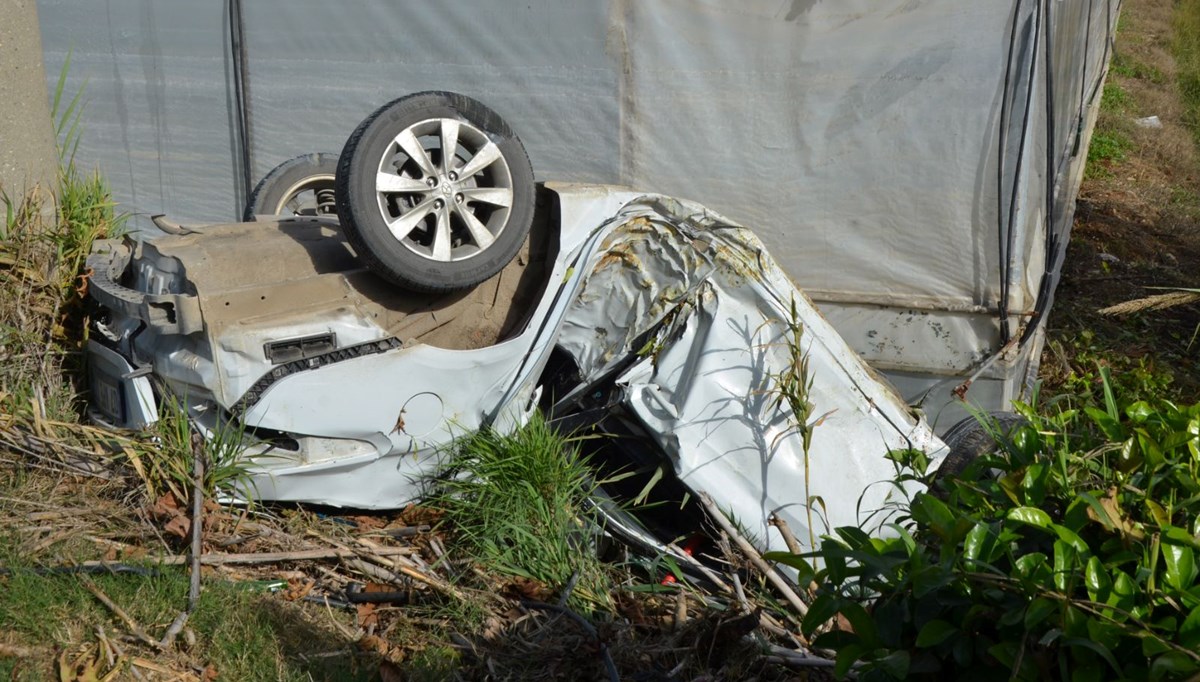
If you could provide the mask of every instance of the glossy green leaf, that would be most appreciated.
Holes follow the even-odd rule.
[[[875,667],[897,680],[907,680],[911,661],[908,651],[900,650],[894,651],[887,655],[874,661]]]
[[[1103,411],[1093,407],[1086,407],[1085,412],[1108,439],[1115,441],[1121,441],[1125,440],[1125,436],[1124,431],[1117,420]]]
[[[859,644],[855,643],[844,646],[838,650],[835,662],[834,671],[834,675],[839,679],[843,679],[855,663],[859,661],[863,654],[866,653],[866,648]]]
[[[812,582],[815,577],[816,573],[811,564],[799,555],[793,554],[789,552],[766,552],[763,556],[767,561],[787,566],[796,570],[798,574],[796,581],[802,585]]]
[[[1192,609],[1190,613],[1179,627],[1178,634],[1179,635],[1178,642],[1183,646],[1195,650],[1200,648],[1200,606]]]
[[[1027,467],[1025,476],[1022,482],[1022,486],[1025,493],[1025,500],[1033,504],[1041,504],[1045,498],[1046,492],[1045,483],[1049,470],[1045,464],[1039,463],[1035,463]]]
[[[1089,639],[1074,637],[1061,639],[1062,644],[1069,647],[1086,649],[1098,655],[1119,675],[1121,671],[1120,667],[1109,648],[1097,642],[1094,642]]]
[[[1030,602],[1024,617],[1024,624],[1027,629],[1032,630],[1038,626],[1050,615],[1056,611],[1058,607],[1055,602],[1043,597],[1039,597]]]
[[[1006,519],[1041,528],[1049,528],[1052,523],[1050,516],[1044,511],[1034,507],[1023,506],[1010,509],[1006,515]]]
[[[1107,571],[1098,557],[1092,556],[1088,560],[1085,566],[1085,583],[1089,598],[1094,601],[1107,602],[1112,591],[1112,581]]]
[[[1195,672],[1198,668],[1195,661],[1182,653],[1172,650],[1159,656],[1150,664],[1149,679],[1153,682],[1167,678],[1177,678],[1187,674]]]
[[[879,646],[877,630],[874,622],[871,616],[861,604],[851,601],[844,601],[841,605],[840,613],[850,624],[854,632],[868,649],[873,649]]]
[[[1193,547],[1166,543],[1162,543],[1161,548],[1165,566],[1165,573],[1167,584],[1178,590],[1184,590],[1190,588],[1196,575],[1195,553]]]
[[[1048,557],[1044,554],[1035,552],[1021,556],[1015,563],[1018,573],[1023,577],[1028,579],[1035,577],[1039,569],[1045,569]]]
[[[1057,539],[1054,543],[1054,582],[1057,589],[1062,592],[1067,592],[1069,583],[1076,572],[1076,567],[1078,552],[1071,544]]]
[[[1116,649],[1125,630],[1121,627],[1099,619],[1091,618],[1086,621],[1087,630],[1090,641],[1094,642],[1110,650]]]
[[[954,523],[954,515],[942,501],[931,495],[919,493],[914,498],[911,504],[911,514],[918,523],[922,523],[930,527],[934,532],[945,540],[948,540]]]
[[[1200,461],[1200,418],[1193,418],[1188,422],[1187,433],[1189,437],[1187,441],[1187,446],[1193,458]]]
[[[950,637],[959,632],[959,628],[943,620],[938,619],[934,619],[925,624],[917,635],[916,646],[923,648],[933,647],[945,641]]]
[[[870,536],[859,528],[851,526],[835,528],[835,533],[852,549],[863,549],[872,547]]]
[[[1113,586],[1112,593],[1107,603],[1121,610],[1111,615],[1120,622],[1128,618],[1123,612],[1129,611],[1133,604],[1138,591],[1137,585],[1130,575],[1119,569],[1113,569],[1111,573],[1113,577]]]
[[[810,634],[837,614],[840,607],[840,598],[830,593],[822,593],[809,606],[809,610],[803,619],[801,626],[804,633]]]
[[[1058,537],[1069,544],[1077,551],[1081,553],[1088,553],[1090,550],[1086,542],[1077,534],[1064,526],[1057,524],[1051,524],[1051,527]]]
[[[1147,401],[1137,401],[1126,408],[1126,414],[1132,422],[1141,423],[1145,422],[1156,413],[1154,409]]]
[[[1164,528],[1171,525],[1169,517],[1164,508],[1159,504],[1153,500],[1147,498],[1143,500],[1155,523]]]
[[[1163,529],[1161,536],[1165,544],[1183,545],[1188,546],[1194,549],[1200,549],[1200,540],[1186,530],[1176,526],[1168,526]]]
[[[990,564],[992,551],[995,545],[995,538],[988,524],[979,521],[967,534],[964,540],[963,553],[965,558],[974,561],[982,561]]]

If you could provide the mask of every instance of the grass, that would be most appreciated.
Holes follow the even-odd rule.
[[[1132,104],[1132,99],[1125,89],[1115,82],[1106,82],[1101,99],[1101,110],[1106,112],[1117,113],[1125,112],[1131,108]]]
[[[1184,121],[1190,129],[1198,145],[1200,145],[1200,3],[1184,1],[1176,4],[1173,24],[1174,38],[1172,46],[1178,70],[1178,89],[1184,105]]]
[[[594,519],[585,510],[585,502],[594,487],[590,470],[575,446],[537,415],[525,427],[507,436],[487,429],[461,440],[450,454],[444,476],[436,484],[429,504],[445,512],[445,519],[463,549],[488,569],[531,580],[556,593],[578,574],[570,603],[586,612],[611,608],[607,575],[590,545]]]
[[[164,448],[99,433],[81,422],[81,395],[88,312],[84,264],[95,240],[118,235],[124,226],[100,174],[82,171],[75,162],[82,96],[64,97],[61,76],[53,104],[61,163],[52,198],[41,188],[24,197],[0,196],[0,357],[0,443],[28,447],[36,434],[41,454],[28,458],[1,445],[0,494],[5,500],[6,520],[0,528],[0,645],[25,649],[31,656],[0,656],[0,678],[19,680],[130,678],[128,659],[109,664],[96,629],[103,628],[113,637],[127,628],[93,595],[79,575],[38,573],[31,561],[53,564],[98,558],[96,544],[75,530],[42,545],[30,559],[30,540],[23,541],[19,525],[26,514],[9,515],[11,500],[37,501],[64,494],[92,512],[127,516],[141,498],[131,494],[119,468],[112,482],[70,476],[52,462],[54,452],[97,452],[103,441],[120,444],[150,490],[177,488],[183,501],[191,482],[191,428],[181,407],[168,401],[157,437]],[[190,624],[197,640],[188,650],[157,654],[126,643],[126,651],[185,674],[210,664],[224,680],[371,679],[379,664],[359,665],[338,632],[327,625],[328,613],[308,614],[303,607],[217,580],[208,579]],[[92,581],[155,638],[187,604],[189,580],[185,569],[165,568],[155,575],[97,575]],[[207,492],[237,479],[240,470],[229,462],[240,433],[231,432],[215,438],[206,448],[210,462]],[[56,211],[48,218],[41,208],[53,199]]]
[[[1093,134],[1088,148],[1087,163],[1085,169],[1085,177],[1094,179],[1112,177],[1112,166],[1124,161],[1133,147],[1133,142],[1123,122],[1134,103],[1128,92],[1118,84],[1110,80],[1106,84],[1101,97],[1101,117]]]
[[[202,491],[206,499],[214,499],[218,494],[248,489],[251,485],[250,474],[251,462],[243,458],[244,426],[240,422],[220,421],[208,438],[202,438],[196,433],[187,411],[186,400],[164,390],[164,396],[159,405],[159,419],[151,428],[158,444],[151,456],[132,448],[126,454],[144,484],[149,495],[155,499],[169,492],[180,502],[190,499],[193,486],[193,459],[197,454],[204,460],[204,476]]]
[[[1162,85],[1167,83],[1167,78],[1161,69],[1154,65],[1145,63],[1127,55],[1123,52],[1115,52],[1110,65],[1110,73],[1126,78],[1144,80],[1155,85]]]
[[[1092,137],[1088,150],[1087,166],[1085,168],[1085,177],[1108,177],[1112,175],[1111,166],[1125,160],[1132,146],[1132,142],[1126,134],[1114,128],[1101,129],[1098,127]]]
[[[331,627],[322,627],[297,604],[289,603],[226,582],[208,581],[189,624],[196,635],[196,643],[184,654],[155,657],[155,663],[184,673],[192,665],[211,666],[223,680],[372,680],[372,672],[345,649],[344,639]],[[13,553],[14,542],[0,541],[0,560],[12,572],[0,580],[0,642],[31,648],[44,654],[30,659],[0,658],[0,678],[24,680],[58,679],[52,662],[64,651],[69,657],[101,658],[97,628],[103,628],[111,638],[125,627],[87,588],[79,575],[37,573]],[[188,578],[185,571],[163,568],[155,575],[97,575],[90,579],[152,637],[159,637],[187,602]],[[128,679],[129,661],[111,666],[102,660],[102,674],[120,667],[119,679]],[[337,656],[311,656],[337,651]]]

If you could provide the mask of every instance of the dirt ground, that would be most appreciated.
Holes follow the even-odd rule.
[[[1177,399],[1196,400],[1200,381],[1196,360],[1200,351],[1200,338],[1192,341],[1200,320],[1200,307],[1195,304],[1125,316],[1104,316],[1097,309],[1162,292],[1151,287],[1200,287],[1200,167],[1194,138],[1184,123],[1184,106],[1179,93],[1176,63],[1171,51],[1175,3],[1170,0],[1128,0],[1123,4],[1117,39],[1087,173],[1078,202],[1073,232],[1054,308],[1049,318],[1049,343],[1042,362],[1042,377],[1051,389],[1062,388],[1074,378],[1094,375],[1096,363],[1113,365],[1114,373],[1124,370],[1140,375],[1130,382],[1139,389],[1171,379],[1166,394]],[[1141,127],[1135,120],[1157,115],[1162,127]]]

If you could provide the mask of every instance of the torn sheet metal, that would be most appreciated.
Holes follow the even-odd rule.
[[[574,358],[586,385],[623,364],[616,381],[628,409],[654,438],[682,483],[696,493],[707,492],[767,548],[787,549],[768,517],[779,514],[803,544],[838,526],[883,523],[896,469],[885,456],[891,449],[916,448],[939,456],[940,441],[860,359],[781,270],[754,234],[695,204],[656,197],[629,203],[616,217],[601,246],[588,260],[584,282],[567,312],[556,344]],[[799,370],[791,346],[797,343],[807,363],[806,389],[791,397],[811,403],[807,421],[812,433],[808,449],[780,379]]]
[[[886,505],[893,468],[885,456],[889,449],[915,447],[937,456],[942,443],[853,352],[774,262],[754,235],[696,204],[602,186],[551,185],[528,249],[499,279],[473,292],[430,301],[411,294],[384,296],[351,257],[338,233],[314,221],[218,226],[138,245],[104,245],[88,262],[98,271],[130,272],[104,281],[108,299],[194,296],[204,316],[203,331],[182,335],[169,325],[142,324],[138,305],[115,309],[96,332],[105,354],[123,358],[122,371],[110,379],[120,385],[151,368],[161,385],[185,399],[192,418],[212,438],[223,429],[242,429],[253,482],[241,493],[260,498],[363,508],[396,508],[420,497],[422,482],[438,470],[439,453],[457,437],[483,426],[512,429],[526,421],[551,383],[561,390],[563,377],[546,368],[552,355],[567,355],[579,371],[562,396],[583,391],[605,377],[619,389],[618,409],[652,435],[658,459],[669,462],[684,486],[710,494],[768,548],[783,547],[766,518],[776,512],[805,540],[811,500],[814,531],[857,522]],[[788,400],[780,400],[779,379],[796,368],[787,343],[796,333],[807,361],[812,439],[807,453]],[[504,328],[482,344],[444,338],[446,328],[494,327],[478,309],[515,280],[521,290],[508,310],[496,312]],[[277,254],[269,276],[243,270],[237,259],[259,259],[263,253]],[[124,426],[135,416],[110,405],[97,416]]]

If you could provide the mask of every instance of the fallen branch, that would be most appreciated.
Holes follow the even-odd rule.
[[[833,668],[836,664],[835,660],[801,654],[779,646],[771,646],[770,653],[764,657],[768,660],[792,667],[815,668]]]
[[[705,492],[701,491],[698,495],[699,499],[711,518],[721,527],[737,545],[742,552],[766,577],[771,583],[797,612],[802,617],[807,614],[808,608],[793,589],[777,570],[766,562],[758,551],[735,527],[725,514],[716,506],[711,497]]]
[[[117,642],[108,638],[103,628],[98,626],[96,632],[98,639],[110,650],[117,655],[118,662],[128,660],[124,651]],[[129,671],[134,679],[140,681],[144,679],[141,673],[135,668],[131,666]]]
[[[254,564],[277,563],[293,561],[354,558],[360,553],[348,548],[327,548],[319,549],[278,552],[246,553],[211,553],[202,555],[200,563],[206,566],[234,564]],[[189,555],[170,555],[157,557],[145,557],[146,561],[154,565],[175,566],[187,564],[192,560]],[[125,564],[103,561],[88,561],[79,563],[78,567],[104,569],[121,567]],[[379,554],[386,556],[393,555],[402,555],[409,552],[409,548],[379,548]]]
[[[568,616],[572,620],[579,624],[596,642],[604,663],[609,679],[613,682],[619,682],[619,674],[606,644],[594,626],[585,618],[567,607],[556,604],[551,604],[530,600],[521,600],[520,603],[523,607],[540,610],[549,611]]]
[[[803,551],[801,546],[790,529],[786,521],[773,512],[768,519],[768,523],[777,528],[784,540],[789,552],[797,555],[802,554]]]
[[[461,600],[462,596],[453,586],[413,568],[394,562],[386,561],[379,551],[385,548],[372,545],[370,549],[362,548],[353,548],[310,530],[309,534],[331,545],[351,552],[361,558],[374,563],[390,571],[396,571],[408,577],[423,583],[447,595]]]
[[[84,586],[118,617],[138,640],[157,650],[161,649],[160,643],[149,637],[143,629],[118,605],[109,598],[92,580],[85,575],[81,575],[80,580]]]
[[[149,660],[137,657],[134,657],[130,659],[133,666],[149,670],[164,675],[169,675],[169,680],[179,680],[198,681],[201,679],[194,674],[189,672],[181,672],[161,665]]]
[[[191,613],[195,609],[199,599],[201,588],[201,562],[203,551],[203,484],[205,468],[203,440],[198,433],[192,432],[191,441],[193,460],[193,483],[190,582],[187,613]]]
[[[0,643],[0,658],[29,658],[36,657],[44,652],[37,649],[19,646],[19,645]]]

